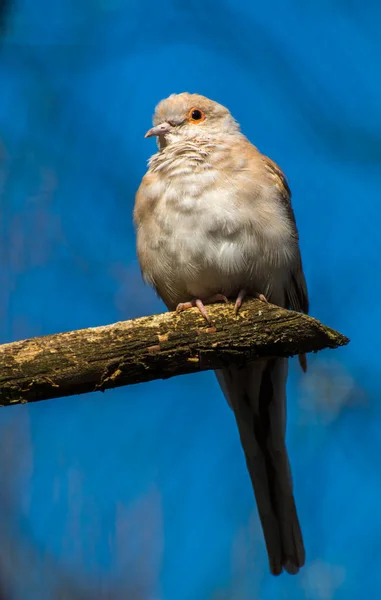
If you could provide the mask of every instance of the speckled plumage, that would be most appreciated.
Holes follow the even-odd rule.
[[[202,96],[184,93],[164,99],[156,109],[153,129],[146,135],[157,135],[159,151],[150,159],[148,169],[137,192],[134,215],[137,231],[137,248],[144,279],[154,287],[169,309],[195,298],[204,300],[218,293],[235,298],[243,288],[248,295],[261,293],[274,304],[308,312],[307,292],[301,262],[296,225],[290,201],[290,192],[281,169],[247,140],[226,108]],[[271,571],[276,575],[284,568],[290,572],[297,572],[304,562],[304,549],[292,492],[292,485],[284,439],[285,425],[285,390],[287,375],[287,359],[278,359],[253,363],[239,370],[229,367],[216,373],[223,391],[234,411],[256,497],[268,551]],[[193,121],[191,115],[194,108],[204,117],[202,121]]]

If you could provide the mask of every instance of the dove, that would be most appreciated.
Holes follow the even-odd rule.
[[[195,306],[210,323],[206,305],[231,299],[235,301],[234,310],[238,312],[245,298],[250,296],[296,311],[308,313],[308,295],[299,246],[299,237],[291,201],[291,193],[284,174],[278,165],[259,151],[241,131],[238,123],[224,106],[201,95],[184,92],[171,95],[157,104],[152,125],[144,137],[156,137],[158,150],[149,160],[148,167],[136,194],[134,212],[137,242],[137,254],[144,280],[154,288],[169,310],[182,311]],[[305,549],[294,498],[292,476],[285,442],[286,424],[286,386],[288,371],[288,358],[267,358],[247,363],[243,366],[229,365],[216,371],[218,382],[234,414],[255,496],[268,556],[270,572],[275,576],[285,572],[296,575],[305,562]],[[300,360],[302,368],[307,368],[303,355]]]

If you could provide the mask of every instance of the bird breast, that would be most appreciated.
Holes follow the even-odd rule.
[[[151,161],[152,178],[145,191],[145,195],[151,198],[153,209],[149,219],[144,219],[138,228],[138,250],[145,278],[159,289],[168,289],[163,295],[171,295],[170,303],[184,301],[192,297],[204,298],[215,293],[223,293],[229,296],[236,294],[243,287],[252,287],[263,293],[271,280],[282,278],[293,255],[292,230],[277,198],[275,186],[258,183],[244,163],[233,169],[221,168],[221,161],[207,160],[208,154],[205,150],[203,155],[196,151],[191,154],[172,157],[169,162],[164,155],[157,163]]]

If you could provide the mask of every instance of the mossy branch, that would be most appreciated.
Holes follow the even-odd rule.
[[[259,357],[290,356],[345,345],[350,341],[343,335],[308,316],[254,300],[248,300],[244,304],[238,316],[234,315],[232,304],[208,306],[208,310],[214,326],[208,326],[195,308],[180,314],[166,313],[100,327],[78,330],[0,345],[0,406],[37,401],[106,389],[222,367],[228,363],[242,363]]]

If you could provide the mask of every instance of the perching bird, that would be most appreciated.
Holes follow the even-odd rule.
[[[239,125],[225,107],[198,94],[173,94],[157,105],[152,126],[145,137],[157,136],[159,151],[151,157],[148,169],[136,194],[134,217],[137,230],[137,252],[144,280],[153,286],[168,308],[180,311],[195,305],[208,321],[206,304],[231,298],[236,299],[235,310],[239,310],[245,296],[256,296],[263,300],[298,311],[308,312],[307,289],[302,267],[296,224],[290,200],[290,191],[282,170],[270,159],[260,153],[240,131]],[[234,413],[255,495],[267,549],[271,573],[278,575],[284,570],[295,575],[305,562],[305,551],[293,494],[293,486],[285,442],[287,358],[275,358],[252,362],[240,368],[233,365],[216,372],[219,383]]]

